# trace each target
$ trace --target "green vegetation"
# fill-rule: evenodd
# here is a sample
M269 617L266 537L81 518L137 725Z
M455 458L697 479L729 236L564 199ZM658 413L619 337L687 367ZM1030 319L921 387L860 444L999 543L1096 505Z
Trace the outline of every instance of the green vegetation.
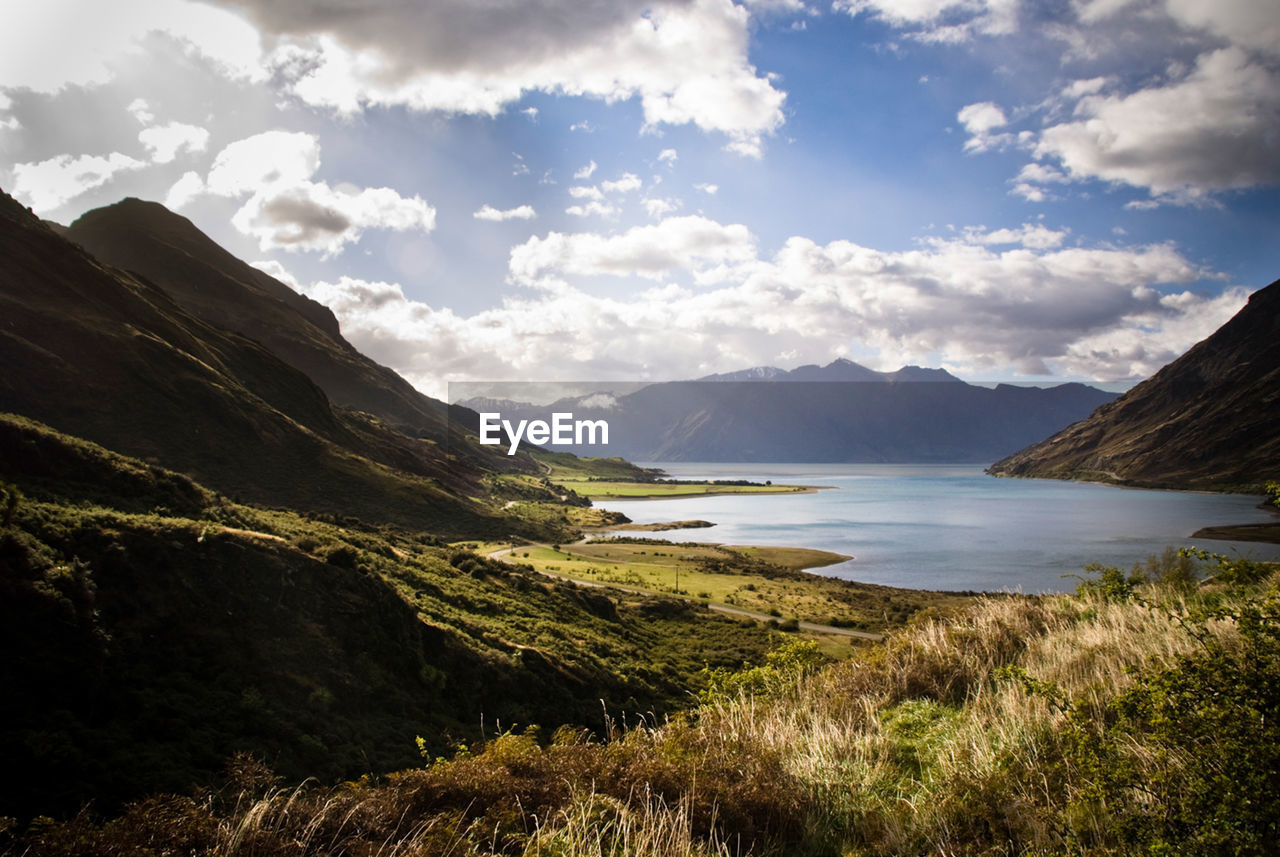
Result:
M666 475L658 469L640 467L622 458L579 457L568 453L561 453L536 449L529 454L546 470L548 477L557 482L585 481L591 479L610 479L618 481L640 482L653 481Z
M690 481L667 479L661 470L639 467L621 458L579 458L568 454L537 451L532 455L546 470L547 479L571 493L592 499L662 499L729 494L765 494L802 493L816 490L808 486L762 484L741 480Z
M105 824L86 816L9 833L12 852L35 855L189 853L276 855L397 854L508 855L587 854L990 855L1273 854L1280 823L1280 591L1273 567L1205 555L1198 564L1171 552L1129 572L1101 567L1070 596L985 598L953 617L925 619L845 661L823 667L811 646L793 641L742 674L709 669L697 709L666 721L616 723L600 738L564 728L549 736L533 729L515 730L389 778L281 791L269 774L242 761L223 790L145 801Z
M0 417L0 648L0 754L7 774L0 783L0 816L73 811L91 797L100 811L155 790L187 793L195 784L212 781L233 752L247 750L269 759L281 775L297 782L310 775L325 781L405 767L416 759L415 734L436 754L520 722L600 729L603 706L615 716L659 715L685 707L704 666L734 667L763 656L778 633L760 625L722 618L684 601L583 588L446 545L433 535L346 518L257 508L235 503L176 473L115 454L22 418Z
M902 623L921 610L946 610L966 601L962 595L896 589L804 573L803 569L838 563L848 557L819 550L775 547L741 547L670 542L651 538L622 537L568 545L531 545L518 549L516 559L548 575L651 593L698 598L708 603L779 618L875 632Z
M684 497L724 495L729 494L773 494L806 493L814 491L813 487L793 485L769 485L748 483L673 481L649 482L586 480L577 481L561 479L558 483L570 486L578 493L591 499L672 499Z

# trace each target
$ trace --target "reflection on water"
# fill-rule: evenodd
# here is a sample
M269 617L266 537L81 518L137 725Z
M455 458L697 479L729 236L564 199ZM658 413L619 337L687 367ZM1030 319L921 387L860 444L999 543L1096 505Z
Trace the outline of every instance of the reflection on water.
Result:
M815 571L860 581L915 588L1039 592L1069 590L1078 582L1062 575L1081 573L1083 566L1094 561L1125 567L1169 546L1197 545L1216 552L1236 551L1259 558L1280 559L1280 545L1192 540L1189 535L1202 526L1273 521L1271 514L1256 507L1261 497L1147 490L1049 480L995 479L972 465L840 465L655 463L675 479L740 479L833 486L814 494L715 497L645 501L598 501L597 506L620 511L639 523L699 518L717 522L714 528L650 534L660 538L742 544L771 544L819 548L853 556L854 560Z

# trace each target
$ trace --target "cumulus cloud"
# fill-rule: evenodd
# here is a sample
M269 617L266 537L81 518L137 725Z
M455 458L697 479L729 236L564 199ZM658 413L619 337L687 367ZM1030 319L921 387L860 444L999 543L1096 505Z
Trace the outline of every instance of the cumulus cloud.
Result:
M171 122L161 126L153 126L145 129L139 133L138 138L149 151L153 162L163 164L173 162L180 152L201 152L206 149L209 137L208 130L200 127L178 122Z
M389 187L356 189L345 185L336 188L311 180L320 167L320 143L311 133L268 131L231 143L217 154L205 180L193 173L186 174L170 190L169 199L180 207L202 192L231 198L248 197L230 221L242 233L257 238L260 249L320 251L327 256L341 252L347 244L358 241L366 228L431 231L435 225L435 209L419 197L405 198Z
M605 202L599 199L595 199L583 204L569 206L564 210L568 214L580 217L597 216L607 218L615 217L620 213L620 209L611 203Z
M598 166L594 160L591 160L588 164L574 172L574 179L588 179L596 170Z
M968 229L964 232L966 240L974 243L988 245L1017 244L1033 250L1045 250L1061 246L1069 230L1058 231L1049 229L1042 224L1024 224L1017 229L1004 228L985 232L981 227Z
M298 0L224 0L244 11L262 32L278 42L271 63L291 92L307 103L350 114L371 106L402 106L417 110L496 115L531 90L611 100L638 98L647 124L692 125L729 136L728 147L744 154L759 154L763 138L782 125L785 94L748 62L750 11L728 0L537 0L515 6L456 0L414 4L344 1L317 4Z
M625 173L619 179L602 182L600 186L603 192L608 193L625 193L636 190L641 188L643 184L639 177L631 173Z
M1009 110L991 101L969 104L957 116L967 133L965 151L981 152L1018 146L1034 155L1035 169L1014 179L1012 193L1035 203L1053 198L1050 186L1096 181L1148 191L1150 199L1128 203L1133 208L1208 202L1218 192L1280 184L1280 148L1275 145L1275 128L1280 126L1280 3L1245 0L1077 0L1052 12L1027 4L1028 22L1018 39L1049 39L1069 46L1066 59L1095 73L1064 84L1057 80L1039 101ZM835 7L850 14L872 16L918 40L941 42L1012 36L1020 26L1017 0L837 0ZM1039 118L1040 128L1011 126Z
M868 15L905 30L914 38L924 42L953 43L965 41L977 35L1004 35L1017 30L1018 0L835 0L832 8L853 15Z
M665 198L646 198L642 202L649 216L655 218L659 218L678 210L681 206L680 200Z
M50 94L70 85L88 86L106 83L114 76L113 66L122 55L143 52L142 42L149 34L160 33L214 61L228 76L263 81L266 75L262 62L262 47L258 32L241 16L205 3L182 0L131 0L126 9L119 4L70 0L43 0L22 5L22 25L0 27L0 79L6 87L25 88ZM56 46L58 62L49 61L50 46Z
M195 199L206 192L205 182L196 171L188 171L169 188L164 201L164 205L171 210L178 211Z
M106 184L118 174L143 169L147 163L117 152L113 152L105 156L63 154L37 163L20 163L13 166L14 184L13 191L16 198L27 203L38 213L47 213L88 191Z
M1056 160L1073 180L1096 179L1147 189L1153 196L1195 200L1215 191L1276 183L1280 178L1280 149L1275 145L1274 132L1280 125L1280 75L1249 57L1241 48L1229 47L1201 55L1195 67L1182 78L1127 94L1086 94L1075 103L1075 119L1044 128L1034 149L1037 157Z
M1003 111L998 105L988 101L967 105L958 112L957 117L970 136L964 147L966 151L981 152L1007 144L1013 140L1013 135L1005 133L993 134L992 132L1007 125L1008 121Z
M670 164L674 163L678 158L678 153L676 149L672 148L665 148L659 154L657 160L660 162L664 162Z
M675 218L615 235L549 233L513 249L508 265L513 280L542 286L470 317L412 300L395 284L345 279L314 284L302 291L335 309L351 342L430 392L447 379L568 377L580 372L623 379L683 378L772 362L780 353L822 359L854 349L877 352L882 368L941 359L960 372L1012 367L1035 373L1052 370L1107 380L1130 380L1150 374L1221 324L1245 302L1246 292L1233 288L1211 299L1175 287L1206 275L1170 245L1064 249L1029 225L1007 230L964 229L952 240L930 242L912 251L883 252L841 240L822 245L801 237L790 238L772 258L761 258L747 229L695 217ZM643 277L654 286L622 297L593 293L589 280L600 277ZM681 286L674 279L727 268L734 274L706 287ZM998 244L1022 245L997 252Z
M515 219L532 219L537 216L534 208L528 204L504 210L499 210L487 204L472 214L475 219L498 222Z
M675 269L685 269L703 275L715 270L718 265L748 262L755 258L755 239L741 223L726 226L702 217L691 216L666 219L655 225L635 227L619 235L603 236L593 233L566 234L551 232L545 238L533 237L510 251L509 270L514 281L531 285L548 275L558 276L562 274L632 276L659 280Z

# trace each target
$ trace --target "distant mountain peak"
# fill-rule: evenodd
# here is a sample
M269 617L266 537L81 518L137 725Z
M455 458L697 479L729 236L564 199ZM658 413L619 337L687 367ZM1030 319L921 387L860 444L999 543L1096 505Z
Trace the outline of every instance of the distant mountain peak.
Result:
M892 372L878 372L841 356L824 366L816 364L805 364L788 371L769 366L761 366L732 372L709 375L696 380L720 382L765 381L878 382L944 382L963 383L960 379L943 369L932 369L911 365Z

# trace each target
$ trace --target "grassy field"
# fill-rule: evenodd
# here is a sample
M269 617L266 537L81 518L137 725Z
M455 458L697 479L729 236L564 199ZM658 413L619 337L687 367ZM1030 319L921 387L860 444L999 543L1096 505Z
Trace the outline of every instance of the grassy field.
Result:
M679 596L783 619L876 632L903 622L919 609L953 607L964 600L963 596L875 586L805 573L803 569L830 565L848 559L838 554L801 548L720 546L635 539L628 541L606 541L555 546L531 545L512 549L507 558L550 575L660 594Z
M732 484L708 482L639 482L559 479L556 483L565 485L580 495L593 499L672 499L684 497L725 495L730 494L778 494L809 493L817 489L810 486L784 485Z

